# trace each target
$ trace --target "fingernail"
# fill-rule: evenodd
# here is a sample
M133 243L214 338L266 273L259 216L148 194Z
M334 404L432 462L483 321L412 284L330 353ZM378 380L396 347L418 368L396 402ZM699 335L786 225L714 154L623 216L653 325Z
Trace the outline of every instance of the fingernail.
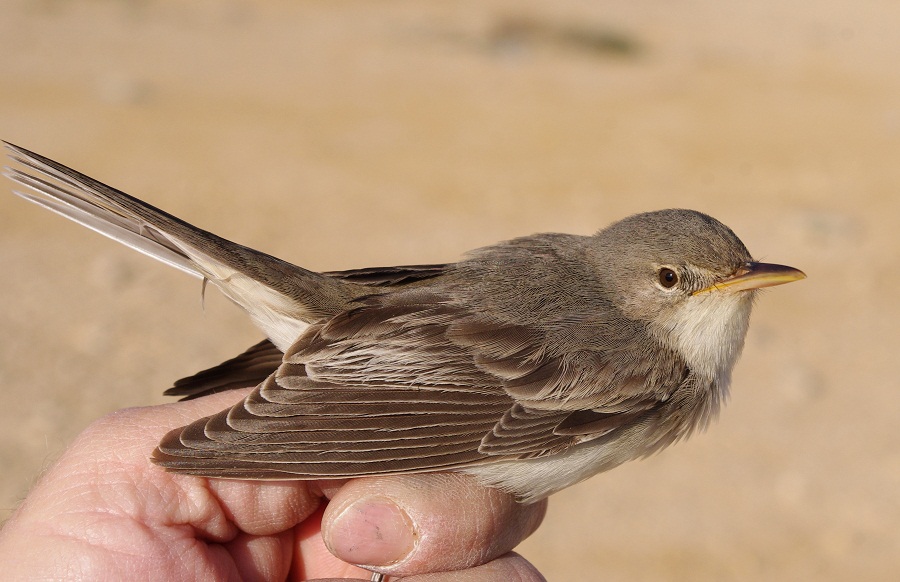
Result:
M330 551L339 558L352 564L371 566L388 566L401 561L411 553L416 543L416 533L414 524L407 514L388 498L380 497L370 497L359 500L346 508L333 520L324 537L325 542Z

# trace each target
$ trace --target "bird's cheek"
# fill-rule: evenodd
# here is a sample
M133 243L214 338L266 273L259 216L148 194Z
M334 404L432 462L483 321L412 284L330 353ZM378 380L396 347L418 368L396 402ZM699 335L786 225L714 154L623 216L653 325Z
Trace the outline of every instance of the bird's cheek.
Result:
M617 305L625 316L630 319L641 321L647 321L659 319L662 313L669 310L670 308L666 297L661 297L659 291L655 289L642 289L640 290L633 290L626 294L621 294Z

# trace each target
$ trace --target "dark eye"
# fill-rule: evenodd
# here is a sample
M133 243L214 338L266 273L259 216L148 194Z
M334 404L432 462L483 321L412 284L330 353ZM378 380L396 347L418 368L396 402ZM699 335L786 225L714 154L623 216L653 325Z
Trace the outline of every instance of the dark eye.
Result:
M661 268L659 271L659 281L661 285L665 288L672 288L678 283L679 279L678 274L673 270L669 268Z

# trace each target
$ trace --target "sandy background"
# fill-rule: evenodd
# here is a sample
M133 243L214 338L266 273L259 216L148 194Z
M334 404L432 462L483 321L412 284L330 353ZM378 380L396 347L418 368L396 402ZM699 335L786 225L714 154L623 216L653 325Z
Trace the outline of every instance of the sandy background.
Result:
M803 268L810 278L762 296L734 382L732 400L714 429L647 461L625 466L554 496L545 526L519 549L554 581L644 580L894 580L900 567L900 381L896 373L900 234L900 5L894 2L733 1L641 2L272 2L78 2L3 0L0 22L0 137L48 155L231 239L316 270L448 261L477 246L536 231L590 232L630 213L677 205L707 211L730 225L758 257ZM0 188L0 342L0 510L8 516L42 469L91 421L116 408L166 402L160 392L173 380L231 356L260 338L241 313L213 292L200 310L200 283L10 196L8 182Z

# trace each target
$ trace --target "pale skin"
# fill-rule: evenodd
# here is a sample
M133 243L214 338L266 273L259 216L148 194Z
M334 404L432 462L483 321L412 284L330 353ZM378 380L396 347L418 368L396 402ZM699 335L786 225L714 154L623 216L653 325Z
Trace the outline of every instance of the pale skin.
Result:
M247 393L234 391L190 401L118 411L90 425L41 479L0 532L0 559L6 580L292 580L369 579L370 573L351 564L366 564L409 582L543 581L543 577L525 559L509 551L538 527L546 510L546 501L524 506L505 493L479 486L472 478L455 473L381 477L344 481L252 482L208 479L170 474L150 463L149 454L166 431L221 410Z

